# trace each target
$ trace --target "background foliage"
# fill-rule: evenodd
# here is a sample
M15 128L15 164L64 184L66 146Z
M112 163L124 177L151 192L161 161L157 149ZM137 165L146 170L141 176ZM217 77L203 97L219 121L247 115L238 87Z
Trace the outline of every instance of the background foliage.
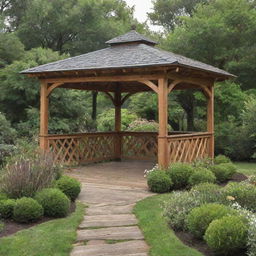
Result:
M150 21L163 27L163 32L151 32L146 24L141 24L133 17L133 8L128 7L124 0L110 0L106 1L86 0L0 0L0 140L0 144L13 144L17 138L25 136L30 137L38 133L39 119L39 86L37 81L19 74L21 70L50 62L85 53L105 47L105 41L130 30L132 24L137 24L137 30L158 40L161 48L202 61L226 70L237 75L236 79L215 85L215 97L216 153L221 153L238 160L246 160L255 158L256 137L255 139L256 121L255 117L256 97L255 83L256 55L256 1L249 0L153 0L154 6L152 12L148 14ZM112 130L113 124L113 105L103 94L77 91L56 89L52 94L50 100L50 120L49 129L51 133L67 133L99 130L104 131ZM206 103L204 98L199 92L187 90L173 93L169 96L169 120L170 130L191 130L200 131L206 128ZM123 118L122 129L153 130L157 129L157 96L152 93L141 93L133 96L124 104L122 114ZM134 122L133 127L129 127Z

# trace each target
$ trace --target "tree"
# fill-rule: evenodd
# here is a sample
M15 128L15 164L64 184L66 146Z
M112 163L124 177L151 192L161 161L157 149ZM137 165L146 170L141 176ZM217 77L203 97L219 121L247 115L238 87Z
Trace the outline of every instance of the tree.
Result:
M21 43L19 39L15 34L11 33L6 33L0 32L0 68L12 63L15 60L19 60L24 54L24 47L22 43Z
M62 53L67 52L73 55L89 52L103 47L105 41L114 36L128 30L134 21L132 14L132 9L129 8L123 0L96 1L97 0L54 0L50 1L40 0L30 0L29 8L26 8L25 12L17 29L18 35L28 50L35 47L51 48Z
M197 4L202 3L207 3L211 0L154 0L153 3L153 12L149 13L148 14L149 17L153 23L153 24L162 26L168 31L173 30L176 26L180 25L182 21L180 18L182 16L191 16L193 13Z
M253 1L243 0L215 0L206 5L201 4L197 6L192 17L187 17L183 18L183 24L168 35L165 45L167 49L175 52L221 68L239 75L237 81L241 83L243 89L248 89L253 88L256 82L256 78L252 71L256 69L256 10Z
M0 70L0 85L1 89L0 100L0 110L6 114L13 125L20 128L18 132L22 135L28 135L33 130L38 129L39 111L39 81L36 79L29 78L24 75L19 74L19 72L27 68L66 58L68 55L59 55L58 53L48 49L37 48L27 52L22 60L16 61L12 64L5 67L4 69ZM49 130L53 133L81 131L87 129L91 121L90 117L86 111L90 105L90 95L88 92L76 91L61 89L55 89L51 95L50 100L50 109ZM24 126L24 130L20 129Z

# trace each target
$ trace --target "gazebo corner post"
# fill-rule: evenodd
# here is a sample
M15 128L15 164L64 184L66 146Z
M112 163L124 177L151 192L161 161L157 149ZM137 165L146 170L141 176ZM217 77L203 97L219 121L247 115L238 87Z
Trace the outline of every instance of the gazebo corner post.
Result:
M46 82L42 81L41 80L40 99L40 132L39 141L40 147L44 152L48 150L48 141L47 137L48 133L48 121L49 117L48 116L49 108L48 89L48 85Z
M122 145L121 130L121 105L122 107L121 98L121 94L120 90L117 90L115 93L114 97L115 111L115 149L115 160L117 161L121 161L122 153Z
M209 143L209 156L212 160L214 157L214 85L213 85L209 88L210 94L207 101L207 131L212 134L211 135Z
M160 78L158 81L158 113L159 123L158 144L158 163L160 168L162 169L166 169L169 165L168 146L167 138L168 134L168 79L166 78Z

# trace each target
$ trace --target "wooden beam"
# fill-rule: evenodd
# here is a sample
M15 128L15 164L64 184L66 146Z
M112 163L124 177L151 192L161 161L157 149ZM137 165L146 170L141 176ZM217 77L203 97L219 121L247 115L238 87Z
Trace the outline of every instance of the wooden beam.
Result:
M55 83L51 85L48 87L47 94L48 98L49 96L54 89L64 84L62 83Z
M167 146L168 126L168 80L165 78L160 78L158 82L159 87L158 90L158 109L159 121L158 152L158 163L161 169L162 168L167 168L169 163L168 162L168 153Z
M170 85L169 83L168 89L168 93L169 93L173 90L176 85L182 82L182 80L174 80Z
M158 93L158 86L156 85L152 82L148 80L139 80L137 81L146 85L151 88L151 89L157 93Z
M40 99L40 148L44 151L46 151L48 148L48 141L45 136L49 135L48 134L48 107L49 103L48 96L48 84L44 82L41 82Z
M197 85L201 84L199 85L211 86L213 82L213 79L207 79L197 78L185 77L181 75L174 74L170 74L169 72L168 77L169 79L176 80L180 80L185 83L195 84Z
M209 157L213 159L214 157L214 89L213 84L209 89L210 93L210 97L208 98L207 107L207 131L212 134L209 145Z
M144 74L146 75L117 75L107 76L87 77L83 77L57 78L53 78L41 79L48 83L73 83L92 82L111 82L130 81L149 80L156 80L162 75L157 74L151 75Z
M121 93L119 89L120 88L118 88L115 93L114 101L115 103L115 131L117 134L115 142L115 159L118 161L122 160L121 159L121 152L122 148L121 141L121 134L120 136L121 128Z
M121 101L121 105L123 105L127 99L131 97L132 95L136 94L136 92L132 92L130 93L129 93L124 96Z
M115 100L111 93L109 92L104 91L104 92L112 102L113 104L114 106L115 104Z

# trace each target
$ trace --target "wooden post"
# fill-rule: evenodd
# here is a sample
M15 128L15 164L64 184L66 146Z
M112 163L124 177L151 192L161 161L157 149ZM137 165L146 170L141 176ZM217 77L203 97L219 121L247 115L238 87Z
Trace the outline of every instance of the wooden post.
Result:
M116 133L115 150L115 160L120 161L121 159L121 151L122 147L121 142L122 144L121 137L121 133L120 135L121 129L121 94L120 90L117 90L115 93L114 101L115 103L115 131L117 134Z
M159 124L158 145L158 163L161 169L162 168L167 168L169 163L168 160L169 157L167 152L168 152L167 148L168 124L168 81L166 78L162 78L158 80L158 106Z
M48 150L48 141L46 137L48 134L48 107L49 103L48 96L48 84L43 82L41 82L40 99L40 148L44 151Z
M213 84L209 89L210 93L210 97L208 97L207 108L207 131L210 133L212 133L209 145L209 157L213 159L214 157L214 89Z

